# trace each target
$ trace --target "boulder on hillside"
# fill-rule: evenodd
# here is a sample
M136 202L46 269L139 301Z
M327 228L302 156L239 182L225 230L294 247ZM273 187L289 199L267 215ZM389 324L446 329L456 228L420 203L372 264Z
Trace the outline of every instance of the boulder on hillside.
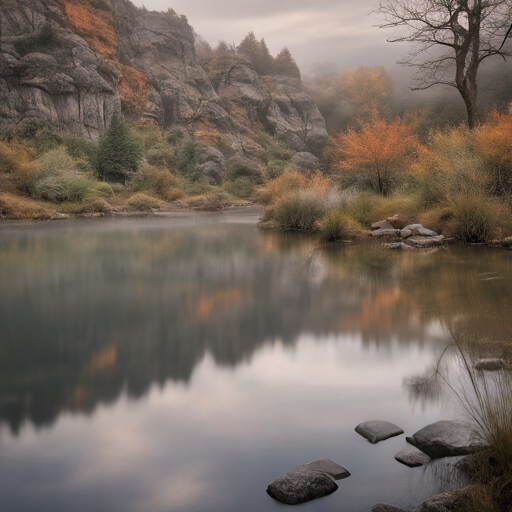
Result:
M307 152L298 152L292 157L290 161L292 165L296 167L300 172L314 171L319 169L320 162L318 158L311 153Z
M399 427L387 421L368 421L358 425L355 429L356 432L374 444L387 439L404 433L404 431Z
M330 494L337 490L338 487L334 480L346 478L351 475L346 469L333 462L328 459L320 459L291 469L268 485L266 492L275 499L283 503L293 505L307 502Z
M466 455L480 450L486 447L484 441L476 436L471 425L458 421L439 421L425 427L417 432L411 437L405 439L411 444L432 458L437 458L451 456Z
M225 158L221 152L215 148L210 146L200 146L196 151L196 156L199 170L203 173L203 175L212 179L218 183L219 182L226 178L227 171Z

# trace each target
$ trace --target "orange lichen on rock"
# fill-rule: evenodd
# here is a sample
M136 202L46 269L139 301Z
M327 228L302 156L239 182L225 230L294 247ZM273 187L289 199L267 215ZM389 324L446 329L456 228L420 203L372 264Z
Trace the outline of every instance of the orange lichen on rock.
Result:
M216 146L221 138L221 134L217 130L213 128L204 128L204 127L195 131L195 138L201 142L208 145L212 146Z
M138 117L143 114L147 104L148 94L151 89L148 77L142 73L131 67L116 63L116 67L120 72L120 79L118 88L122 103L123 111L126 114Z
M78 34L86 40L94 51L109 59L115 59L118 47L118 39L114 24L114 20L110 9L110 5L106 2L96 5L102 5L103 8L91 5L88 0L62 0L68 18L71 24Z

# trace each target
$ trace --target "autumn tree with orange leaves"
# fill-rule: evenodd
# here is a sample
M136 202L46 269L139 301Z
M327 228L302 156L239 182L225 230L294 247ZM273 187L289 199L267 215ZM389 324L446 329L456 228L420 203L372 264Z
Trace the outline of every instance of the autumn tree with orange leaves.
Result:
M381 194L388 194L399 180L408 164L417 153L421 146L415 131L415 121L398 119L388 122L375 113L369 122L362 122L359 130L350 129L345 133L341 133L331 137L326 154L334 174L339 176L344 182L355 183L362 179L372 190Z

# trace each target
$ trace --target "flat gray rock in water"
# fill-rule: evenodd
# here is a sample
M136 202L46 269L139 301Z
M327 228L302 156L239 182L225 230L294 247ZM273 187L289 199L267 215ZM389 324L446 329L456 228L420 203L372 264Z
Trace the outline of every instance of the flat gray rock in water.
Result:
M355 429L356 432L367 439L373 444L404 433L404 431L399 427L387 421L369 421L359 424Z
M425 465L431 461L430 457L424 453L419 451L417 452L408 452L404 450L396 454L394 458L398 461L410 467L417 467Z
M415 248L403 242L398 242L394 243L390 243L382 244L383 247L392 250L404 250L408 251L415 250Z
M435 236L427 237L419 236L411 237L407 239L407 244L408 244L417 248L428 248L443 245L444 241L444 235Z
M401 508L392 505L381 503L376 505L375 505L371 508L371 512L407 512L407 511Z
M292 469L298 469L303 468L308 469L312 471L322 471L326 473L332 477L336 480L347 478L351 475L350 472L343 467L328 459L322 458L306 464L297 467Z
M472 428L469 424L457 421L440 421L425 427L414 434L411 438L407 438L408 442L428 455L432 458L437 458L449 456L466 455L480 450L486 446L482 440L477 438L474 433Z
M328 495L336 491L338 487L333 478L325 472L313 470L303 466L298 467L290 470L269 484L266 492L273 498L283 503L291 505L300 504Z
M428 236L440 236L435 232L424 227L423 225L419 224L411 224L413 225L404 226L403 231L409 231L413 234L411 235Z

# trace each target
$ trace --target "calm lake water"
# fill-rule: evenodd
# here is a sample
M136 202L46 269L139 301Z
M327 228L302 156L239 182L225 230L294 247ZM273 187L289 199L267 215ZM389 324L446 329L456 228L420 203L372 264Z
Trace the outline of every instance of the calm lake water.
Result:
M406 445L404 435L373 446L353 431L362 420L383 419L399 424L408 436L429 423L462 414L446 397L416 395L406 382L412 377L426 374L449 342L445 327L464 320L479 337L502 340L511 333L506 316L512 296L510 252L474 247L454 247L433 253L396 253L370 246L319 247L310 237L257 232L255 212L237 214L213 214L179 218L162 217L0 224L0 511L5 512L221 512L283 511L287 508L265 494L267 484L290 468L325 456L353 473L331 496L297 507L298 511L367 512L380 501L411 508L448 485L421 468L409 469L392 458Z

